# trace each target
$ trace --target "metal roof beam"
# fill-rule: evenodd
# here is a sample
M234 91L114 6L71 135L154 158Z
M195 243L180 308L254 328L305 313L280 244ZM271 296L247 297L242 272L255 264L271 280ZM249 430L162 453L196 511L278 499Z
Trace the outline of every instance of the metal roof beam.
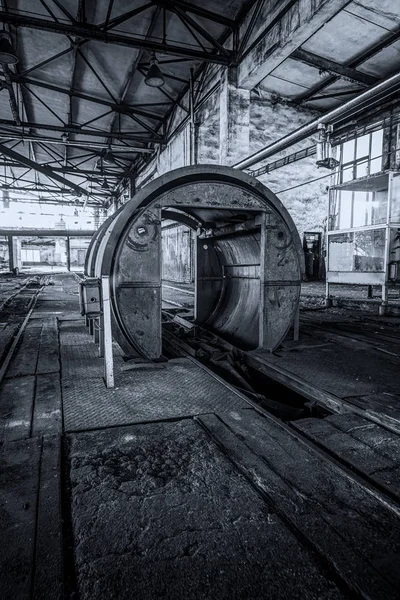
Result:
M172 2L168 2L168 4L172 4L176 7L182 8L185 12L188 12L209 20L223 25L232 29L235 28L236 24L235 21L218 13L213 12L195 5L189 3L182 0L175 0ZM164 2L153 0L153 3L159 5L164 5Z
M271 20L261 24L261 32L251 44L243 52L239 58L238 75L238 86L250 90L262 81L300 46L320 29L327 21L331 19L352 0L333 0L322 2L305 2L301 0L287 0L286 2L274 3L275 9L271 16Z
M72 190L79 195L87 195L87 191L83 188L56 173L48 167L43 166L36 162L31 160L23 155L12 150L3 144L0 144L0 153L14 160L19 163L36 171L58 182Z
M354 69L314 54L299 48L294 51L290 56L290 58L331 74L337 75L342 79L367 86L371 86L378 82L378 78L370 75L359 72Z
M215 48L217 48L224 56L229 56L230 52L221 44L203 27L186 12L189 5L183 4L186 5L184 9L182 6L182 3L173 1L165 0L153 0L155 4L168 10L180 16L183 21L185 21L190 25L205 39Z
M108 171L104 171L100 172L93 169L74 169L70 167L52 167L52 171L70 174L78 177L78 176L89 180L98 181L105 176L108 178L120 178L125 174L121 171L116 172ZM0 166L10 166L18 168L23 168L18 163L10 161L4 161L0 160ZM24 172L20 177L24 177L28 172ZM94 177L92 178L86 178L86 175ZM48 166L48 163L42 166Z
M20 236L45 237L92 237L96 230L63 230L39 229L26 229L22 228L18 229L8 229L2 228L0 231L0 236L6 236L10 235L19 237ZM49 204L53 204L57 205L58 203L54 202L46 202ZM34 199L35 201L38 199Z
M345 65L348 68L354 69L361 65L368 60L395 42L400 39L400 29L397 29L385 38L357 56ZM337 81L337 76L333 75L314 86L311 89L297 97L295 101L300 104L301 103L311 99L317 94L327 87Z
M4 137L3 143L13 140L19 140L22 142L40 142L68 146L74 148L83 148L92 149L91 155L98 155L99 151L103 149L109 149L116 153L121 152L122 154L127 153L139 153L152 154L154 149L148 148L143 148L138 146L110 144L99 142L89 142L70 140L64 141L60 138L56 138L40 136L34 136L21 134L17 136L15 133L3 134L0 130L0 139ZM79 157L73 156L74 160Z
M148 2L148 3L139 7L126 12L110 20L108 14L107 14L106 20L100 27L105 30L109 30L123 23L144 11L154 6L152 2Z
M74 133L86 136L99 137L103 138L106 137L110 137L110 131L104 131L94 130L88 129L84 129L78 126L73 126L67 125L63 127L55 125L42 123L38 123L27 121L21 121L21 127L27 129L33 129L53 131L57 131L61 133ZM153 143L157 144L161 142L159 138L145 138L134 132L128 131L126 132L113 132L111 136L114 139L120 140L125 142L132 141L140 142L145 144L149 143ZM6 119L0 119L0 125L8 126L16 128L14 121Z
M134 48L141 48L146 49L163 54L173 54L179 56L185 56L200 60L223 65L229 65L234 63L234 55L230 51L227 56L211 52L205 52L177 44L158 42L154 40L144 40L140 37L117 34L106 31L102 31L98 26L86 24L69 24L61 22L49 21L51 20L14 13L8 13L4 11L0 11L0 21L6 24L13 25L17 27L24 27L47 31L57 34L69 36L77 36L84 39Z
M110 102L106 100L73 90L69 90L56 85L41 81L36 80L12 73L10 72L11 80L17 83L26 84L43 88L63 94L72 96L97 104L111 108L114 111L122 114L126 114L130 112L151 119L162 120L162 117L153 113L129 105L124 103L118 103Z

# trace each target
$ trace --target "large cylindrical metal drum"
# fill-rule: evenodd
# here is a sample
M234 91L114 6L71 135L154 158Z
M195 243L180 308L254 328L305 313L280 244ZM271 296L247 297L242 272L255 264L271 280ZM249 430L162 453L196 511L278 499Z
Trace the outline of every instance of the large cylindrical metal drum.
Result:
M258 348L273 350L280 344L293 323L298 307L304 263L302 247L298 232L289 214L275 194L253 177L228 167L213 165L198 165L169 172L148 184L104 223L94 236L89 248L85 267L86 275L92 277L110 276L114 334L125 354L157 358L161 353L162 341L161 318L161 268L162 262L161 219L172 219L193 228L197 234L195 301L195 321L246 351Z

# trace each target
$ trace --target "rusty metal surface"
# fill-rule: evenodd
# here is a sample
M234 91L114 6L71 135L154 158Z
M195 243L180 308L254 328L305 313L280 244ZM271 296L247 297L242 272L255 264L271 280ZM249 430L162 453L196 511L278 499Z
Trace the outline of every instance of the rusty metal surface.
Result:
M276 348L285 336L293 321L298 306L303 260L302 246L293 221L277 197L257 180L230 168L212 165L181 168L162 176L145 187L103 226L92 245L86 267L86 275L109 275L112 283L112 307L116 339L127 354L139 354L149 358L157 358L161 353L161 267L161 226L162 210L173 209L177 219L191 217L204 225L200 232L202 237L209 227L211 233L197 243L197 283L195 309L197 321L242 348L251 349L262 347L270 350Z

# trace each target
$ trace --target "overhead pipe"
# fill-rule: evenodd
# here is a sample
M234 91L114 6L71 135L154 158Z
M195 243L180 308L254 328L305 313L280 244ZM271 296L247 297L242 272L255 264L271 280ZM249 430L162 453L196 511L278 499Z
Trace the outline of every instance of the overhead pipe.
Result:
M400 85L400 72L374 86L359 95L355 98L332 110L317 119L287 135L263 149L255 153L249 157L233 165L233 169L245 169L274 155L318 132L318 129L321 124L334 124L360 110L364 104L372 100L381 100L380 95L384 97L394 92Z

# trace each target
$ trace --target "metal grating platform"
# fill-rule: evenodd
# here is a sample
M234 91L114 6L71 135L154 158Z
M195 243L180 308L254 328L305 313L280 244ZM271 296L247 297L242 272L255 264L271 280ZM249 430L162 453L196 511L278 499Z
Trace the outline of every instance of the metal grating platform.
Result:
M165 369L150 370L146 369L116 375L116 389L107 390L101 377L92 378L82 377L63 379L64 421L66 431L76 431L135 423L186 417L218 411L235 410L249 407L245 400L211 375L188 359L174 359L167 363Z

